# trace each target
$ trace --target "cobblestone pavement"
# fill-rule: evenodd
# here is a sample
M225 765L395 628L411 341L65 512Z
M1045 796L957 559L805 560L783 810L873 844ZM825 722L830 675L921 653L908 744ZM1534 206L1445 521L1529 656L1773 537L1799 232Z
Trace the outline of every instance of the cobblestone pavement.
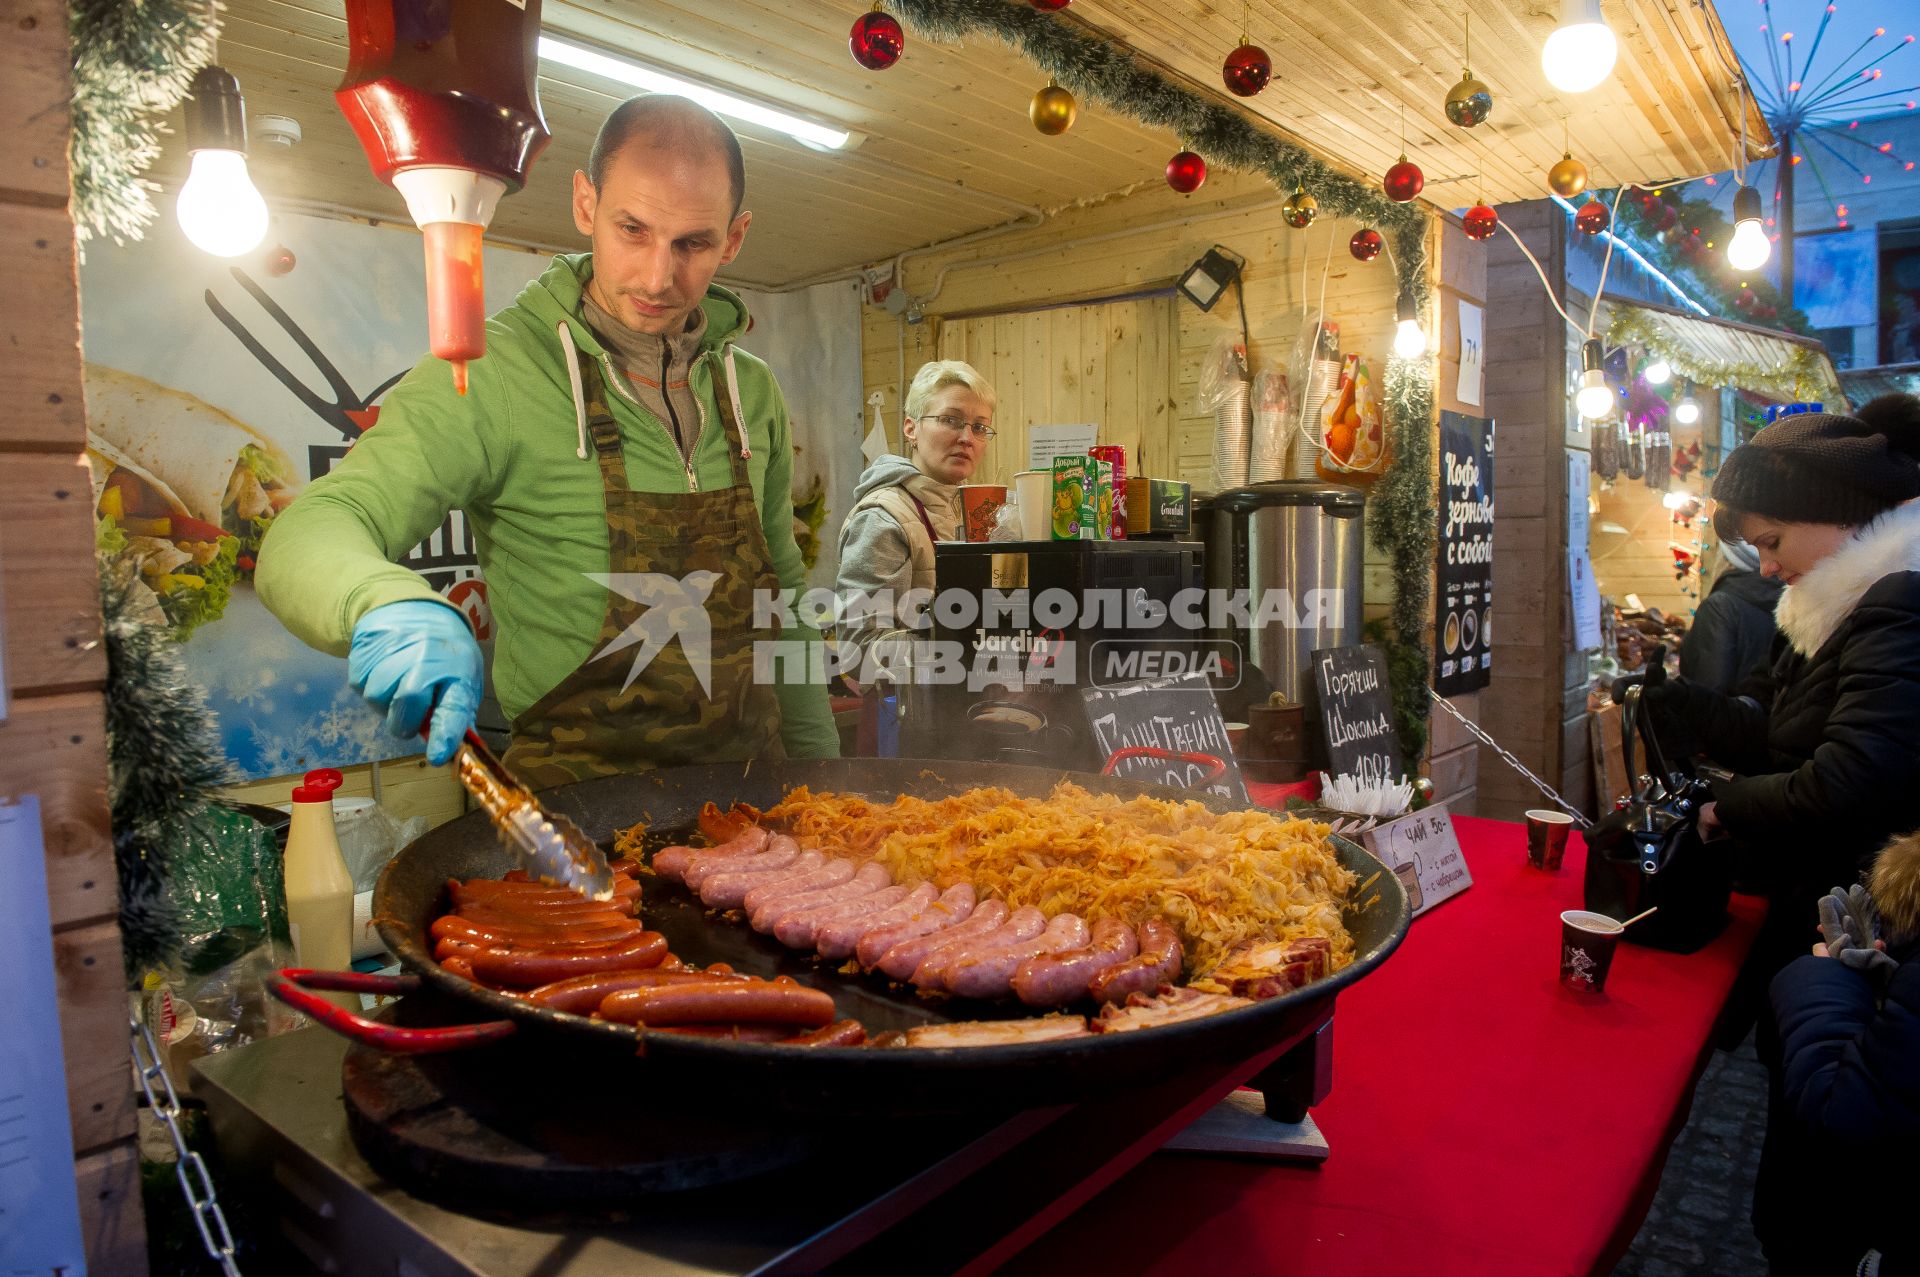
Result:
M1650 1213L1612 1277L1765 1277L1767 1267L1747 1216L1766 1123L1766 1076L1750 1035L1734 1052L1716 1051L1696 1089L1690 1118L1672 1148Z

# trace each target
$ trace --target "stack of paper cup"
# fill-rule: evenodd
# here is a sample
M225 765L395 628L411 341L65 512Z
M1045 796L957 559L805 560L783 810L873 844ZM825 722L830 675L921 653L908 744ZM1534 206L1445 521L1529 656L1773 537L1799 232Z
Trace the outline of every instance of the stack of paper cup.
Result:
M1288 477L1287 465L1293 424L1285 375L1270 369L1262 371L1255 380L1248 478L1250 482L1257 483L1279 480Z
M1319 359L1310 363L1306 385L1300 388L1300 401L1293 415L1291 478L1312 479L1318 477L1315 466L1322 454L1320 443L1324 435L1323 415L1326 404L1338 391L1342 365L1340 360Z
M1051 498L1052 478L1050 470L1027 470L1015 474L1015 498L1018 506L1023 538L1030 541L1051 539Z
M1216 428L1214 444L1213 479L1216 490L1245 486L1248 480L1251 433L1250 389L1245 379L1235 379L1215 408Z

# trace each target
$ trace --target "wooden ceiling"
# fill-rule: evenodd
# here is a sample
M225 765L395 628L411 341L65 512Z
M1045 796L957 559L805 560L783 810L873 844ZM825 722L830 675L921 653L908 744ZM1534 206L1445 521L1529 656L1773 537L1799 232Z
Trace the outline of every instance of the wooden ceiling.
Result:
M847 54L847 28L867 6L859 0L545 0L546 28L865 135L857 149L831 154L808 150L779 135L742 124L755 229L730 278L771 287L828 274L1006 222L1033 208L1052 210L1155 182L1177 142L1169 135L1083 103L1078 124L1064 138L1041 137L1026 120L1028 99L1045 80L1029 62L994 39L938 46L910 35L906 57L886 73L863 71ZM1562 146L1563 121L1598 182L1668 178L1727 168L1733 143L1731 55L1711 11L1682 0L1604 0L1622 52L1609 84L1577 98L1560 99L1540 74L1537 49L1558 20L1553 0L1320 0L1309 6L1250 0L1249 31L1275 58L1275 82L1242 108L1355 175L1375 176L1397 158L1403 102L1409 151L1429 175L1428 196L1440 207L1536 197ZM250 117L280 114L299 120L305 139L289 152L255 144L255 178L270 200L404 219L401 200L374 178L331 98L346 60L341 0L227 0L219 60L240 77ZM498 237L549 247L579 246L567 209L568 172L582 166L599 121L629 90L568 68L548 67L539 89L553 139L526 190L504 200L493 227ZM1242 0L1079 0L1057 17L1101 32L1225 102L1217 65L1241 34ZM1475 71L1495 92L1493 118L1470 132L1446 124L1439 105L1460 72L1460 13L1472 11ZM185 166L177 135L156 176L177 181ZM1757 116L1748 125L1755 148L1769 142Z

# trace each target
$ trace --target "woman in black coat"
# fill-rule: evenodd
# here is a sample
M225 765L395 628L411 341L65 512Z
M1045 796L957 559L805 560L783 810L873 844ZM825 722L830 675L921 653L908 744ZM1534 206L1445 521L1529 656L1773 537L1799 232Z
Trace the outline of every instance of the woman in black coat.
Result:
M1920 1227L1913 1216L1920 1199L1920 956L1920 835L1909 835L1883 850L1873 872L1871 896L1880 916L1886 952L1879 956L1866 947L1830 955L1825 944L1783 969L1771 985L1783 1063L1783 1101L1771 1119L1786 1129L1770 1133L1756 1194L1755 1222L1775 1271L1812 1276L1875 1272L1880 1277L1920 1275Z
M1726 696L1680 680L1646 692L1658 714L1678 716L1734 779L1718 783L1700 818L1703 837L1735 839L1743 877L1763 883L1774 903L1765 944L1774 959L1766 975L1810 944L1817 900L1835 883L1857 882L1887 840L1920 824L1920 499L1920 399L1896 394L1875 400L1854 416L1819 413L1784 417L1729 455L1714 482L1715 524L1723 538L1744 540L1757 551L1761 573L1786 585L1775 616L1786 643L1770 673L1771 697Z

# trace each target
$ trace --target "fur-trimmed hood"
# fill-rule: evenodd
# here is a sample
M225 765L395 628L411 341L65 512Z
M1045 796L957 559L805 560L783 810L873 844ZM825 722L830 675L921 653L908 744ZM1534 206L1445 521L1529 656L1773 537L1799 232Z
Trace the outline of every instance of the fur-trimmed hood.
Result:
M1891 841L1878 856L1871 875L1870 890L1876 908L1887 925L1890 941L1910 941L1920 937L1920 831Z
M1882 579L1897 572L1920 571L1920 500L1895 507L1858 532L1848 543L1804 574L1796 584L1786 588L1774 613L1779 627L1802 657L1812 658L1838 630L1869 590Z

